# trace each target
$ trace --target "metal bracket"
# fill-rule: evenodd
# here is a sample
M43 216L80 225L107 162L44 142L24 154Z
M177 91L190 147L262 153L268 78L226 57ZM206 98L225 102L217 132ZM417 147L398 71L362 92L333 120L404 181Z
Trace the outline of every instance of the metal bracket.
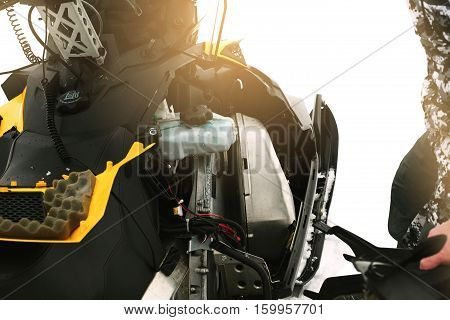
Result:
M215 262L223 279L222 286L228 296L234 299L247 298L254 298L263 296L263 290L261 278L255 270L219 252L215 252L214 255ZM252 259L265 268L267 268L264 260L258 257L248 255L248 258Z
M74 0L74 2L59 4L57 13L46 6L38 6L37 8L44 22L48 16L47 27L59 51L64 59L83 57L93 57L99 65L103 65L106 55L106 51L102 44L98 35L87 13L81 0Z
M210 272L208 265L208 250L198 250L189 254L189 300L208 300L208 276Z
M202 241L201 241L199 236L194 236L189 242L188 253L194 252L200 250L212 250L210 244L211 246L212 241L213 241L211 237L208 237L206 240Z

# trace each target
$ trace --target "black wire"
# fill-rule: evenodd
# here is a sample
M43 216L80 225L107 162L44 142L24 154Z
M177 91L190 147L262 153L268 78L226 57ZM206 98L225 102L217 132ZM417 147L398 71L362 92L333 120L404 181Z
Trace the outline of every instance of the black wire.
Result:
M245 247L246 234L241 226L232 220L224 219L216 219L197 216L194 216L194 218L190 219L189 232L200 235L212 235L221 231L220 227L217 225L220 223L225 223L238 229L241 236L243 247ZM187 224L186 220L181 220L174 225L173 223L167 224L161 223L161 231L165 233L171 234L188 235ZM133 215L131 215L135 223L151 247L151 242L150 240ZM131 212L124 202L111 190L112 195L127 212ZM96 175L98 175L84 163L78 159L71 157L71 159L77 162L87 170L91 170ZM166 191L166 195L171 199L175 199L166 190L158 188L163 184L161 184L157 187L160 192ZM235 243L237 240L230 237Z
M49 83L46 74L45 61L42 65L43 78L41 83L44 94L46 114L46 123L47 129L56 150L61 160L65 163L69 162L70 157L60 135L56 126L55 118L55 114L57 102L56 91L53 84ZM48 34L47 30L48 26L48 7L45 5L45 41L43 42L37 34L32 23L32 14L34 7L29 8L28 21L30 29L33 34L43 47L43 57L42 59L44 62L46 51L55 54L47 45L48 39ZM66 62L57 54L58 58L70 69Z
M247 240L247 236L242 226L234 221L228 219L210 218L210 220L216 222L214 223L219 223L228 225L233 227L236 229L238 229L238 233L240 234L242 243L244 246Z
M41 82L42 87L44 95L45 107L46 114L45 115L46 124L48 132L53 143L57 153L60 158L64 163L68 163L71 157L70 157L59 133L55 120L55 114L56 110L57 100L56 92L54 83L50 83L47 78L44 77Z
M25 56L29 62L34 64L41 62L41 58L35 55L27 38L23 31L22 27L20 23L13 5L9 6L11 7L6 8L7 14L9 20L16 37L20 45Z
M151 253L152 251L152 256L154 265L156 265L155 254L152 244L152 242L147 235L138 222L134 214L122 200L117 196L113 190L111 190L111 195L118 201L119 205L125 209L134 222L138 228L139 230L145 238L149 246Z
M32 13L36 6L32 6L29 11L28 16L28 22L30 30L36 39L50 54L58 59L64 67L70 71L76 78L80 80L81 78L79 74L73 70L73 69L60 55L55 52L48 46L47 46L37 33L33 25L32 18Z
M193 219L200 219L213 222L215 224L223 223L233 227L238 230L238 232L240 235L242 244L245 246L247 239L247 235L243 227L238 223L232 220L227 219L223 218L224 219L218 218L208 218L204 216L200 216L193 212L187 207L183 206L183 209L187 210L187 211L196 218ZM165 188L163 185L156 177L150 176L150 177L160 193L161 192L166 196L168 200L176 200L178 204L182 202L181 201L174 192L171 193L167 190L171 190L169 188ZM166 180L167 184L171 184Z
M189 220L189 226L188 222L183 220L176 224L171 223L167 224L161 224L161 231L170 234L187 235L191 234L212 236L215 235L224 235L227 240L232 240L233 246L238 245L240 249L245 249L245 244L246 236L241 226L232 221L225 219L208 218L204 217L195 216ZM219 224L224 224L233 225L235 228L239 229L239 233L243 235L239 242L239 240L226 233L223 233L223 231Z
M189 213L195 217L195 218L192 219L200 219L209 221L216 224L225 224L234 227L238 232L241 237L241 243L245 248L247 240L247 235L243 227L238 223L232 220L223 218L216 218L200 216L195 213L192 212L189 208L185 207L184 207Z
M237 239L226 233L221 233L221 236L224 237L227 243L231 243L237 248L235 249L241 250L245 250L245 249Z
M237 233L241 236L241 243L243 247L246 247L247 239L247 234L242 226L238 223L232 220L227 219L223 218L224 219L216 218L209 218L202 216L200 216L193 212L187 207L182 207L195 217L191 221L195 219L203 220L216 225L221 223L228 225L232 227L238 231ZM149 176L155 186L161 193L165 195L168 200L173 201L177 201L177 203L181 203L180 199L177 197L176 193L171 193L167 190L171 190L164 186L161 181L159 181L157 177ZM177 230L182 232L186 229L179 229ZM167 180L166 183L170 184Z
M166 225L162 224L163 228L161 230L168 233L174 233L187 234L192 233L205 235L211 235L221 230L220 229L219 226L215 224L210 220L198 218L193 218L189 220L189 226L187 221L182 221L178 224L174 226L173 224Z

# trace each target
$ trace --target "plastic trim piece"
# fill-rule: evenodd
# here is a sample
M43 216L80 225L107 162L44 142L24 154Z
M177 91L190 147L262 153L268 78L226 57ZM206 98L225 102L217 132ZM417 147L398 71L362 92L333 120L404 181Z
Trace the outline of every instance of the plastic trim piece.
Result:
M104 216L114 182L117 175L121 167L138 157L152 148L155 144L152 144L146 147L141 143L135 142L132 146L127 156L121 161L114 166L112 162L108 162L105 171L96 177L96 182L89 209L88 217L85 221L81 221L80 226L76 229L73 232L68 239L62 240L44 240L20 239L0 238L0 241L15 242L38 243L80 243L99 222ZM45 192L46 188L29 189L2 187L4 188L0 188L0 192L29 192L33 190L36 192Z
M216 43L212 44L211 42L204 42L204 52L207 56L211 56L211 53L218 52L217 57L223 60L226 60L235 64L239 65L243 67L247 67L246 63L239 46L239 41L229 40L221 41L218 49ZM239 49L235 54L226 54L226 50L232 47ZM232 50L233 53L236 50Z
M0 138L6 133L15 127L19 132L23 132L24 123L23 117L24 111L24 105L26 93L26 88L21 94L4 105L0 107Z

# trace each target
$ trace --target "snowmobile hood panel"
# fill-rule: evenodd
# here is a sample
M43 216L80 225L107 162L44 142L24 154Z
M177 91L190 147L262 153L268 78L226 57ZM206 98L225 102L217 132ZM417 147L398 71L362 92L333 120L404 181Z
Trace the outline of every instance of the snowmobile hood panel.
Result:
M65 239L48 239L18 238L10 238L6 237L0 238L0 241L15 242L44 243L80 243L100 221L104 216L114 182L119 170L126 164L135 159L152 148L154 144L144 147L143 143L135 142L132 146L126 157L114 166L112 162L107 163L106 170L102 173L95 177L95 186L93 189L86 220L80 221L79 226ZM32 189L28 188L26 189L5 187L0 188L0 192L5 192L9 193L16 192L16 193L37 192L44 193L52 188L47 188L36 185L40 188ZM3 231L0 228L0 236ZM68 176L64 178L70 179Z
M74 113L62 114L56 111L55 118L56 125L62 138L83 134L109 130L118 127L124 127L135 134L140 124L149 122L157 108L165 98L166 93L177 71L196 60L192 55L197 55L197 51L201 52L201 48L194 47L186 51L188 55L183 53L163 57L157 62L145 61L141 56L140 51L129 53L117 59L117 64L93 71L93 76L86 80L82 88L75 88L79 91L85 87L90 96L84 110ZM27 86L27 97L25 102L24 125L24 130L35 133L46 135L48 131L46 124L45 113L41 110L45 102L41 86L42 70L38 69L33 72L28 79ZM51 93L59 97L65 93L61 88ZM57 76L53 74L55 84L57 88ZM47 74L48 79L52 75L48 69ZM83 122L83 126L78 125Z
M23 131L24 124L23 120L24 108L24 104L26 93L25 89L22 94L21 94L4 105L0 107L0 138L6 133L15 127L19 132Z

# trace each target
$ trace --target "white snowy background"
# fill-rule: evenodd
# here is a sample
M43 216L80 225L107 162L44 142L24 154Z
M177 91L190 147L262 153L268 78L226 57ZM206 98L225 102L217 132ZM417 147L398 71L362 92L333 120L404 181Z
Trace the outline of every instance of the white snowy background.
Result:
M380 246L396 246L387 229L391 184L399 163L425 129L420 101L421 84L426 72L426 59L418 38L414 33L406 1L380 0L376 1L360 0L337 1L333 0L312 1L300 0L229 0L229 11L223 38L243 40L241 44L248 63L264 71L279 83L286 93L304 98L308 107L312 109L315 93L321 93L334 112L340 129L340 152L336 186L329 222L342 226ZM0 15L0 71L22 66L27 63L8 24L6 15L4 11ZM316 290L324 277L352 273L354 268L343 260L342 255L348 248L336 241L327 240L322 265L316 281L311 286ZM202 17L208 11L208 17L214 16L215 6L213 0L199 0ZM205 18L201 37L208 35L209 18ZM35 52L40 53L42 49L31 40ZM6 98L0 92L0 103L6 102ZM20 12L26 15L26 8L21 8ZM6 78L0 76L0 82Z

